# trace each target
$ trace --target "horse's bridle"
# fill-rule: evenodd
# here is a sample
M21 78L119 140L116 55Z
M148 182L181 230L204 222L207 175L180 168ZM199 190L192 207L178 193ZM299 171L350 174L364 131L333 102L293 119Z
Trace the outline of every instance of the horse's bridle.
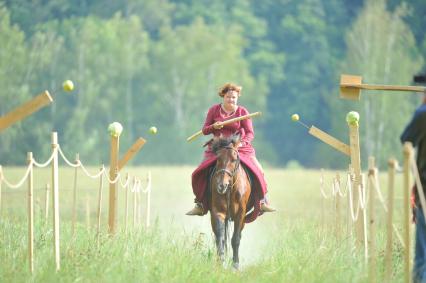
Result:
M235 176L240 165L240 159L239 155L238 150L237 150L230 146L226 146L222 148L225 149L230 149L236 152L237 156L237 160L236 161L237 163L233 171L232 172L226 169L223 169L215 170L213 177L218 173L221 172L228 174L233 180ZM222 193L218 191L219 194L224 194L229 190L227 189ZM234 184L232 184L231 188L233 187L236 181L234 181Z

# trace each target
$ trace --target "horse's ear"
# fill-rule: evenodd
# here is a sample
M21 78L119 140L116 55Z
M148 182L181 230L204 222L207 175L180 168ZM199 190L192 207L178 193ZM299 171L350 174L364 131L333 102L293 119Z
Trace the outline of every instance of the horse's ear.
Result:
M236 136L235 134L232 140L233 146L234 148L238 148L240 146L241 142L241 136L240 134L236 134Z

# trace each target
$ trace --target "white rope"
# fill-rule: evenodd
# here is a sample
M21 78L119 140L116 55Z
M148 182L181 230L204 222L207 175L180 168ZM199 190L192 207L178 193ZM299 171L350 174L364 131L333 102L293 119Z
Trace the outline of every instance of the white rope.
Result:
M41 168L47 167L51 162L52 161L55 154L56 148L53 149L55 150L53 150L51 155L48 160L44 163L40 163L36 162L34 158L33 159L33 163L36 167Z
M81 163L80 160L76 160L76 163L73 163L68 160L70 159L67 159L61 148L59 144L58 145L58 150L63 160L70 166L74 168L75 168L79 167Z
M359 214L360 209L360 205L358 203L357 206L356 211L354 214L353 201L352 184L353 183L350 183L348 188L349 192L349 199L350 209L352 221L357 221Z
M33 168L33 161L32 159L30 163L29 163L24 176L23 177L18 183L14 184L6 179L1 168L0 169L0 175L1 181L5 183L8 187L12 189L16 189L22 186L23 184L27 179L29 175Z
M379 197L379 200L382 205L383 209L384 209L385 213L388 213L388 208L385 201L383 196L381 192L380 185L378 181L377 175L374 174L374 177L373 175L369 175L369 178L374 178L374 179L372 183ZM392 226L397 237L402 247L405 248L405 245L401 235L400 234L395 224L393 223L392 222Z
M105 168L102 164L102 170L100 170L97 174L93 174L93 175L88 172L88 171L80 161L79 163L83 172L89 177L93 179L98 178L105 172Z
M330 197L330 195L327 195L324 191L324 170L322 169L321 168L320 184L320 192L321 194L325 199L329 199Z
M105 172L107 171L105 170L103 170L103 172L105 176L109 182L110 184L114 184L118 182L120 178L120 176L121 176L119 172L118 172L116 177L114 178L116 179L111 180L109 174Z
M129 181L130 179L129 174L126 174L125 181L124 185L121 178L120 179L120 184L122 188L127 188L128 184L129 186L130 181Z

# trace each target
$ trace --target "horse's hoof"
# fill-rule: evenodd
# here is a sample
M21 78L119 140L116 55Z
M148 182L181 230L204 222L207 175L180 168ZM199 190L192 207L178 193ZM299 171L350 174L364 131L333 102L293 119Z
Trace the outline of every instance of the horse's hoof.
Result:
M234 271L240 271L239 263L233 263L233 267Z

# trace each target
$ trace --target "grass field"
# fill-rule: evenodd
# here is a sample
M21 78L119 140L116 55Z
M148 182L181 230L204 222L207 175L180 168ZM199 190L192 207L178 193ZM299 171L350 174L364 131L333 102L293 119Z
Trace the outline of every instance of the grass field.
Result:
M266 168L265 173L269 187L269 200L279 211L264 215L245 227L242 236L240 251L241 271L235 273L229 265L223 267L216 261L215 250L209 216L199 217L188 217L183 214L193 206L193 198L190 186L190 175L193 167L134 167L129 169L130 174L144 177L149 169L152 173L151 225L147 230L143 226L133 228L131 221L128 233L122 231L124 223L124 191L119 192L119 223L121 231L113 238L106 235L108 190L105 186L102 219L102 232L98 245L95 228L98 188L99 181L89 180L80 170L78 181L78 223L76 236L71 238L71 216L73 169L60 169L61 270L55 273L52 239L53 235L51 213L48 224L44 222L44 186L50 179L50 169L38 169L35 174L36 221L35 226L35 271L32 275L28 270L27 248L26 187L15 190L3 187L0 214L0 282L306 282L367 282L367 267L361 250L353 249L352 239L346 232L346 218L343 226L342 239L335 239L333 202L322 198L319 189L320 170L289 170ZM378 224L378 265L377 274L378 282L383 281L383 261L385 238L384 210L377 204ZM401 282L403 277L402 266L402 251L395 241L392 282ZM5 176L15 182L22 176L23 168L5 168ZM395 210L396 224L400 227L402 209L400 194L401 189L398 185ZM86 201L90 202L90 224L86 221ZM325 171L326 180L329 184L335 172ZM382 176L382 191L386 192L386 176ZM99 169L91 168L92 173Z

